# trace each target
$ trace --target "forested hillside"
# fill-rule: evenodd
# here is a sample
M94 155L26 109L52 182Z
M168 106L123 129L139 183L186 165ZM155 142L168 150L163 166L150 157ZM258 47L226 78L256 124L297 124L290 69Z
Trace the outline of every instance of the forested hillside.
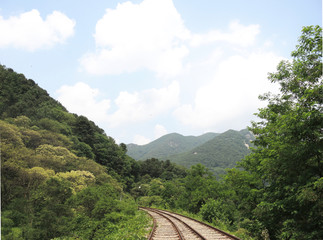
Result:
M192 149L212 139L218 135L217 133L206 133L202 135L197 137L193 136L184 136L180 134L176 133L172 133L163 136L157 139L152 142L145 145L127 144L127 150L128 148L127 154L133 158L137 160L145 160L151 158L157 158L163 160L168 160L170 155L176 154L183 153Z
M27 80L24 75L15 73L12 69L8 69L0 65L1 92L0 95L0 113L1 119L6 119L15 118L21 116L26 116L29 120L32 127L37 130L42 131L49 131L54 134L65 136L69 141L70 150L80 157L86 157L106 166L112 171L121 176L131 175L132 168L135 168L136 163L125 155L126 149L124 143L119 146L115 143L114 139L106 135L103 130L85 117L74 114L68 113L64 107L58 102L49 96L47 92L39 87L33 80ZM35 148L41 143L31 146ZM130 172L124 172L126 168Z
M146 180L153 178L170 179L186 176L186 170L174 165L169 162L153 161L138 162L127 156L125 144L117 145L113 139L105 134L103 130L85 117L70 113L58 102L52 98L32 80L28 80L22 74L18 74L11 69L0 65L0 99L1 167L1 208L2 212L1 231L2 239L53 239L57 237L61 239L102 239L107 237L111 239L141 239L146 235L148 220L147 216L137 211L137 205L130 193L136 182L140 181L144 175Z
M146 222L146 216L137 213L137 206L130 196L123 191L139 176L135 174L138 164L125 154L126 149L123 145L119 146L98 127L86 118L68 113L62 105L50 97L46 91L37 86L34 81L25 79L24 75L16 73L12 70L0 65L0 100L1 164L1 207L2 212L1 231L2 239L51 239L64 236L86 239L101 239L107 235L125 238L140 234ZM140 230L136 230L140 224L144 224ZM123 230L124 224L130 227Z
M220 180L202 164L193 165L188 169L170 162L152 158L137 162L126 154L127 148L125 144L118 144L101 129L85 117L69 113L34 82L6 67L0 65L0 122L1 144L1 239L57 239L145 239L151 225L148 216L137 210L138 206L153 206L187 214L201 219L243 239L307 239L323 239L323 139L322 134L323 122L322 43L322 28L318 26L303 27L299 42L289 61L282 61L277 68L277 72L269 74L269 80L280 85L280 95L265 94L259 97L269 103L257 113L259 121L252 123L249 129L255 137L251 153L240 162L237 168L227 169L227 174ZM226 149L227 154L236 153L234 148L248 149L246 145L252 136L248 131L229 131L200 147L204 151L214 147L217 140L219 145L232 141L234 135L239 134L239 141ZM192 154L199 155L199 147Z
M137 160L144 160L154 158L162 160L169 160L174 163L181 165L188 168L199 163L205 166L218 176L222 175L226 173L225 169L235 167L237 162L242 159L251 152L250 147L253 146L252 141L254 138L253 134L246 129L239 131L230 130L220 134L218 133L207 133L197 137L193 136L183 136L176 133L168 134L148 144L140 146L141 145L129 144L127 146L127 154Z
M252 151L249 149L254 145L250 142L254 140L254 136L247 129L239 131L230 130L223 133L201 145L190 150L190 151L180 154L170 156L169 158L172 162L188 167L200 163L204 165L217 175L225 174L225 168L231 168L235 167L237 162L241 160Z

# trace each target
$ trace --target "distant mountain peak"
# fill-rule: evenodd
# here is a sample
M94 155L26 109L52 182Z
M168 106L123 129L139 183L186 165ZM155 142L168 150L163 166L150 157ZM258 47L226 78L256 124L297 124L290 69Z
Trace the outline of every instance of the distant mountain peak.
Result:
M157 158L163 160L167 159L170 156L176 154L185 152L206 142L210 140L218 135L217 133L207 133L200 136L184 136L178 133L171 133L163 136L149 143L144 145L128 144L127 147L128 151L127 154L133 158L137 160L145 160L149 158Z
M161 160L169 159L171 161L184 166L189 167L200 162L215 172L224 172L224 168L235 167L236 162L240 160L250 152L251 140L254 140L253 134L246 129L238 131L230 129L221 134L215 133L208 133L198 136L186 136L176 133L167 134L145 145L140 146L133 144L129 144L127 154L137 160L145 160L151 158L157 158Z

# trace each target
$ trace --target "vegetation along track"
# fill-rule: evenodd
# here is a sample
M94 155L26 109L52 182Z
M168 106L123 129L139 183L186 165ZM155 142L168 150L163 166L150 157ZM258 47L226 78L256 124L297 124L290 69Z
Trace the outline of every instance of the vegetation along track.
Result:
M152 240L165 239L169 240L176 239L194 240L201 239L210 240L214 239L219 240L225 240L229 239L238 240L240 239L223 231L196 220L188 217L163 210L141 207L140 209L145 211L150 214L154 221L154 225L149 237L148 236L148 240Z

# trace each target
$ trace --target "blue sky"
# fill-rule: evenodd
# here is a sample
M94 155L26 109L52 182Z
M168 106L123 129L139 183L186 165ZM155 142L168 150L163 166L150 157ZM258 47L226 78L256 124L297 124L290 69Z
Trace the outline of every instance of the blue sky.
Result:
M229 129L239 130L249 126L251 120L255 120L254 113L266 104L258 100L257 96L268 91L277 92L278 87L267 80L267 73L274 71L280 60L287 59L295 48L303 26L312 25L322 25L322 2L318 0L234 0L220 0L137 0L129 1L105 0L84 1L76 0L2 0L0 4L0 63L9 67L35 81L53 97L61 102L71 112L86 116L102 128L118 142L144 144L168 133L177 132L186 135L200 135L206 132L223 132Z

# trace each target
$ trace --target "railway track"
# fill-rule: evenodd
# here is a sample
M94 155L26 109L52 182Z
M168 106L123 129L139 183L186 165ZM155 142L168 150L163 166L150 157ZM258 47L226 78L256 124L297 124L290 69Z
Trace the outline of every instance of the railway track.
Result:
M147 240L179 240L177 239L184 240L229 240L227 239L236 240L240 240L240 239L223 231L191 218L182 215L169 212L168 211L141 207L140 209L147 212L153 218L154 224L153 228Z

